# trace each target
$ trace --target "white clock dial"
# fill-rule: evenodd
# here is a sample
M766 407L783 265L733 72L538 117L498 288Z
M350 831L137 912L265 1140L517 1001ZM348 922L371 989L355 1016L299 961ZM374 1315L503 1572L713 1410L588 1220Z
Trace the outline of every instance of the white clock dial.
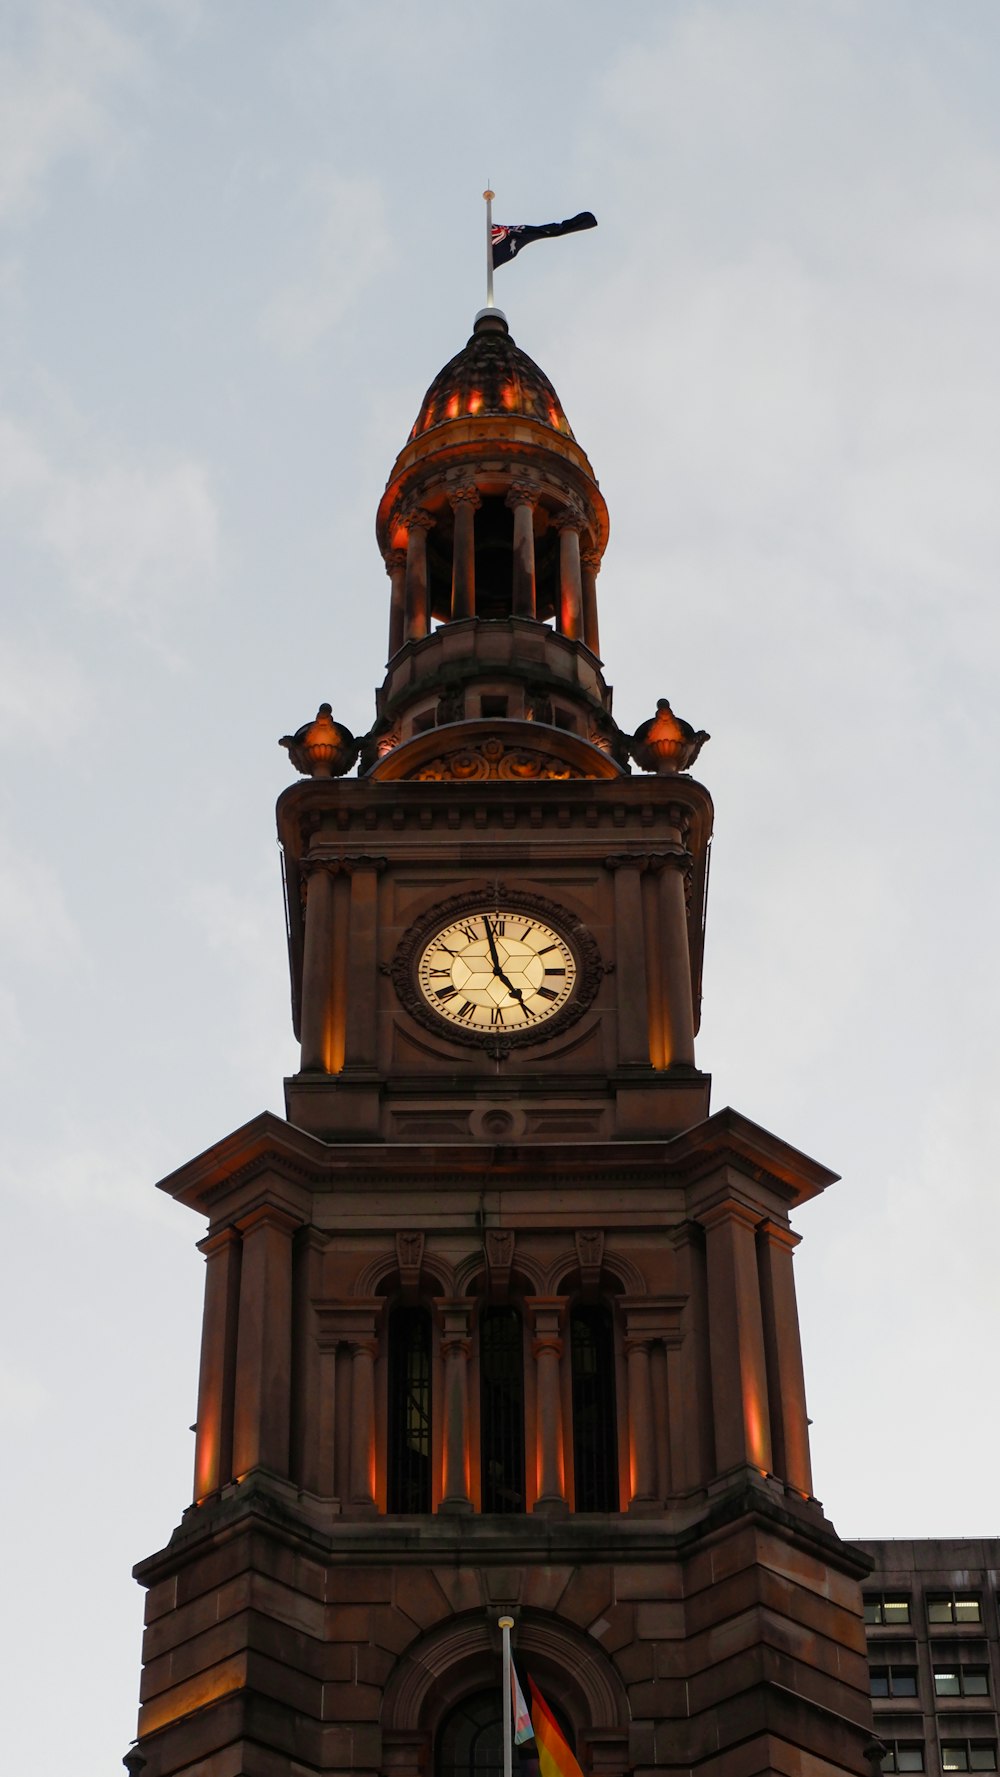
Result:
M435 933L425 944L417 964L417 978L425 1003L440 1017L467 1031L516 1032L546 1023L567 1003L576 985L577 967L573 951L557 930L526 912L488 906L462 916Z

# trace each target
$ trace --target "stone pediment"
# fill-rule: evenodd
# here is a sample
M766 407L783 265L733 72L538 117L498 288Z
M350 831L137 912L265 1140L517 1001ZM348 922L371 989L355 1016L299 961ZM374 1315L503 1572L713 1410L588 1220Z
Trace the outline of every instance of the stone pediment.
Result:
M384 755L370 772L371 779L445 782L524 781L619 778L623 773L608 752L590 740L543 723L506 721L499 734L495 724L462 722L433 729L416 736Z

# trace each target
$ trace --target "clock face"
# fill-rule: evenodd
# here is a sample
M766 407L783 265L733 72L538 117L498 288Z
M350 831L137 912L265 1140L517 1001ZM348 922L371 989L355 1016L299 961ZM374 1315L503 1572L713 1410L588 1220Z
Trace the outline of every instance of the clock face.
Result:
M572 948L556 928L527 911L484 905L437 929L424 944L417 961L417 981L425 1004L438 1016L463 1031L494 1035L523 1032L545 1024L566 1006L577 984L577 962Z

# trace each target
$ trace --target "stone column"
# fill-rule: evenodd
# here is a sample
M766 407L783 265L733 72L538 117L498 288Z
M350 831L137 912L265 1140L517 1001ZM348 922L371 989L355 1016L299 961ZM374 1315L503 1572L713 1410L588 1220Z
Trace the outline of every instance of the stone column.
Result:
M333 977L333 876L338 866L330 861L306 858L302 863L307 885L302 985L300 1069L304 1072L330 1072L330 1029Z
M693 1066L695 1062L694 1019L686 899L686 881L691 859L685 850L663 854L659 884L662 985L665 1055L666 1066L681 1065Z
M583 639L593 655L599 657L600 651L596 578L601 566L601 554L596 548L588 547L581 551L582 605Z
M442 1324L441 1350L444 1369L443 1472L442 1494L439 1511L455 1513L472 1512L469 1485L468 1393L468 1363L471 1347L470 1326L473 1303L466 1299L449 1300L439 1299L436 1304Z
M571 508L556 518L554 522L560 534L559 576L560 586L559 618L558 627L561 633L570 639L580 639L582 635L582 582L580 544L580 533L584 527L583 514Z
M808 1498L813 1495L805 1389L793 1267L793 1251L799 1239L788 1227L767 1219L758 1228L757 1245L775 1472Z
M285 1477L289 1473L292 1277L292 1238L299 1223L278 1206L263 1205L237 1224L243 1234L236 1364L233 1437L233 1472L236 1479L259 1466Z
M765 1473L772 1471L772 1459L765 1351L756 1251L756 1227L760 1214L737 1199L725 1198L697 1215L706 1232L708 1311L716 1470L720 1475L737 1466L750 1465Z
M350 878L350 915L346 1002L349 1017L345 1046L345 1062L356 1067L374 1067L377 1056L376 1006L377 966L377 906L378 876L385 866L385 858L366 855L345 856L341 861Z
M351 1505L354 1510L374 1512L375 1424L374 1364L378 1349L376 1337L354 1337L348 1341L352 1359L351 1380L351 1437L350 1482Z
M618 1027L618 1063L624 1065L649 1065L649 1037L640 874L645 859L625 853L609 856L605 861L606 867L614 872L617 1019Z
M388 656L390 660L403 644L405 629L405 575L407 556L405 551L393 548L385 558L385 566L391 582Z
M644 858L641 886L645 956L645 975L648 1005L648 1056L653 1067L661 1071L667 1064L667 1047L664 1028L664 977L661 940L661 925L662 921L658 878L662 865L662 856L652 855Z
M336 1395L335 1366L328 1351L324 1349L314 1305L322 1296L324 1257L331 1237L314 1227L304 1228L296 1240L293 1261L293 1333L294 1349L291 1452L291 1475L305 1491L328 1499L334 1494L332 1429Z
M651 1340L643 1334L626 1336L626 1348L629 1401L629 1432L631 1483L630 1511L652 1505L656 1500L655 1445L650 1359Z
M427 533L435 525L432 516L422 508L417 508L407 516L407 542L405 576L405 598L404 641L419 641L428 634L430 625L427 558Z
M313 1300L320 1360L320 1388L314 1440L318 1492L327 1497L336 1493L339 1474L344 1500L355 1514L368 1515L377 1511L373 1485L377 1459L374 1374L378 1345L377 1331L386 1305L383 1297L360 1297L337 1301ZM338 1352L343 1360L345 1349L350 1355L350 1372L342 1365L342 1400L338 1408L336 1397Z
M223 1229L198 1243L206 1259L205 1290L197 1412L194 1490L194 1503L199 1503L231 1480L236 1344L238 1321L241 1244L238 1232L232 1227Z
M564 1299L556 1297L529 1297L524 1304L532 1315L533 1329L532 1350L536 1365L536 1478L537 1494L534 1510L557 1514L568 1511L565 1489L565 1457L563 1434L560 1366L563 1350L561 1327L566 1304Z
M653 1358L664 1368L683 1341L681 1318L687 1302L683 1295L665 1295L620 1297L617 1306L624 1317L629 1401L629 1436L632 1482L629 1510L642 1511L660 1507L671 1482L672 1435L658 1433L657 1406L665 1417L669 1410L669 1376L663 1376L658 1399L653 1387Z
M676 1255L678 1290L684 1293L683 1323L685 1335L678 1351L671 1354L668 1364L668 1381L670 1385L671 1437L675 1488L682 1493L706 1485L715 1471L710 1358L707 1316L707 1291L704 1229L693 1220L679 1224L670 1236Z
M451 614L454 620L474 617L476 609L475 568L475 513L482 503L475 485L469 484L455 489L448 495L454 514L453 560Z
M535 481L521 479L512 484L505 499L514 514L513 549L512 611L515 617L536 618L536 588L534 530L534 513L538 490Z

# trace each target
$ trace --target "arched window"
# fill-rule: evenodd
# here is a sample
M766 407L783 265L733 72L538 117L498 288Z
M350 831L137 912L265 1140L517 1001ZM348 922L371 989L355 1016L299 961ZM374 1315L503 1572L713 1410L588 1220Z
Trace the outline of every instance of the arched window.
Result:
M616 1430L613 1329L610 1311L601 1304L574 1307L570 1321L572 1382L573 1439L575 1490L576 1511L616 1511L619 1505Z
M490 1690L477 1693L465 1699L452 1710L439 1729L436 1740L435 1777L502 1777L503 1762L501 1704L501 1688L498 1681ZM533 1740L512 1748L514 1777L538 1777L538 1761L536 1744ZM546 1700L569 1745L576 1745L573 1730L564 1712L550 1695L551 1686L546 1686Z
M419 1306L398 1306L392 1310L389 1321L388 1408L388 1478L387 1503L389 1512L429 1513L432 1506L431 1479L431 1323L429 1311Z
M481 1498L483 1512L523 1512L525 1508L524 1453L524 1382L521 1320L515 1310L505 1307L495 1307L484 1310L479 1327L480 1357Z

